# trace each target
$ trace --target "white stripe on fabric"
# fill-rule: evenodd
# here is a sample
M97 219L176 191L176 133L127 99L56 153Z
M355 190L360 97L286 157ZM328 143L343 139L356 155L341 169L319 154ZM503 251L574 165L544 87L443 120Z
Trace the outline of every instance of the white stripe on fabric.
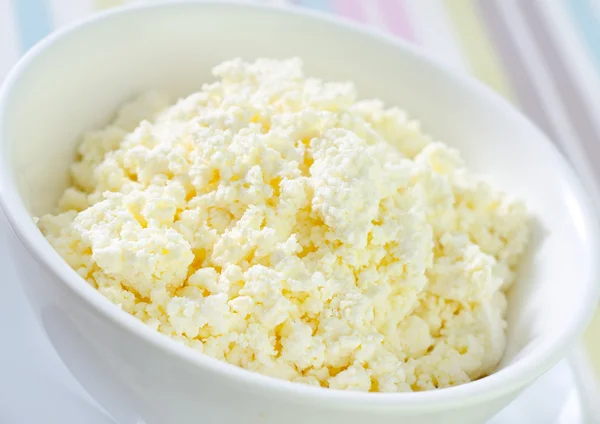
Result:
M521 58L529 71L530 75L543 102L542 106L546 112L560 139L556 141L561 143L564 151L579 174L585 186L593 197L596 205L600 205L598 201L600 197L590 164L581 147L581 143L576 136L555 88L554 83L544 65L537 47L515 2L520 0L497 1L498 8L504 15L506 21L511 23L512 33L517 41L516 46L520 52Z
M266 4L280 7L283 6L289 6L293 5L292 0L257 0L258 3Z
M592 3L592 11L593 9L597 20L600 21L600 0L590 0Z
M13 15L12 5L10 0L0 0L0 83L19 57L19 46Z
M457 36L449 20L446 12L442 3L437 0L410 0L405 3L407 11L413 23L412 27L419 44L437 58L459 72L470 74L471 70L459 45Z
M54 29L56 29L73 22L84 18L94 11L93 0L80 0L76 1L68 0L48 0L51 9L51 13Z
M552 26L552 30L550 34L559 50L561 54L565 59L565 64L571 75L573 81L579 89L588 109L592 111L600 111L600 79L595 66L577 34L573 19L568 18L570 15L562 2L538 2L539 10L543 13L545 18ZM600 132L600 114L596 113L592 113L591 115L598 132Z

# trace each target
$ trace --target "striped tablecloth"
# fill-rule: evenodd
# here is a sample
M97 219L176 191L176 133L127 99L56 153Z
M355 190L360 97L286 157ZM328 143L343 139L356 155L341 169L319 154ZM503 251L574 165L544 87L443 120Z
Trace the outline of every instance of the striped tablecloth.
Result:
M312 8L380 28L421 47L459 71L473 75L510 100L541 127L573 163L590 191L599 199L600 187L600 0L261 0L256 2ZM54 29L95 12L133 2L122 0L0 0L0 80L20 56L39 40ZM589 359L589 366L583 368L582 377L593 385L593 374L600 388L600 311L580 347L579 353ZM597 398L593 403L600 404L600 389Z

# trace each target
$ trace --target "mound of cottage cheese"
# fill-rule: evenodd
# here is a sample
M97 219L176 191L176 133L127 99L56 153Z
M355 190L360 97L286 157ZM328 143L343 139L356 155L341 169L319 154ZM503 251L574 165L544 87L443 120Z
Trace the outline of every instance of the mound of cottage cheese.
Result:
M41 217L37 225L70 266L108 299L153 328L198 351L246 369L283 379L336 389L389 392L426 390L465 383L493 372L505 348L505 292L514 281L514 271L528 241L528 219L524 205L499 193L467 172L457 151L429 138L398 108L386 109L380 100L357 100L354 85L304 77L300 59L281 61L262 59L249 63L234 59L213 68L218 81L170 106L170 99L155 93L145 94L120 109L112 125L85 135L72 168L73 184L60 200L58 213Z

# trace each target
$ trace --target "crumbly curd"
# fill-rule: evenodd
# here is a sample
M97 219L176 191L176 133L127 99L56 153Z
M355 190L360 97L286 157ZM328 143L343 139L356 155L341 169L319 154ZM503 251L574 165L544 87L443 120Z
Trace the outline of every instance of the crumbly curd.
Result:
M513 284L515 268L528 242L528 218L523 204L495 191L467 171L457 151L423 134L418 124L398 108L387 108L378 100L358 100L352 83L327 82L303 76L301 60L260 60L250 63L235 59L214 67L216 81L172 105L169 97L149 92L121 108L108 127L85 134L71 169L73 183L60 200L58 213L40 217L37 225L71 267L108 299L149 326L201 353L268 376L335 389L388 392L428 390L465 383L493 372L505 348L506 290Z

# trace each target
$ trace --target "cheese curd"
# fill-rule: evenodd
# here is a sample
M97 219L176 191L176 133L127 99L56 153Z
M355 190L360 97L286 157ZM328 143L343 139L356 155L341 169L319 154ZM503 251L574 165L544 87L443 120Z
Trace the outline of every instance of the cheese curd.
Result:
M73 184L59 201L59 212L41 217L37 225L71 267L107 298L148 325L195 350L246 369L282 379L336 389L389 392L427 390L465 383L493 372L505 348L505 292L513 282L515 269L528 241L528 218L523 204L510 199L468 173L457 151L422 134L418 123L397 108L386 109L380 100L357 101L354 85L303 77L301 60L259 60L249 63L234 59L213 68L218 81L171 105L168 97L151 92L122 107L112 124L84 136L72 169Z

